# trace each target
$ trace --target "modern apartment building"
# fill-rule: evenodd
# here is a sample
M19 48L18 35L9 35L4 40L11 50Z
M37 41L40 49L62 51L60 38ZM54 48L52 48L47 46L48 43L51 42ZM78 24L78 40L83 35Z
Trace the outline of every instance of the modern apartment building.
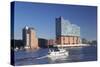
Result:
M36 32L34 28L28 27L27 26L23 28L23 42L25 46L25 48L35 49L39 48L38 43L38 38L36 36Z
M79 44L80 42L80 27L74 24L71 24L67 19L66 21L63 17L59 16L61 17L56 18L55 23L56 21L56 43L59 44L69 45L74 44Z

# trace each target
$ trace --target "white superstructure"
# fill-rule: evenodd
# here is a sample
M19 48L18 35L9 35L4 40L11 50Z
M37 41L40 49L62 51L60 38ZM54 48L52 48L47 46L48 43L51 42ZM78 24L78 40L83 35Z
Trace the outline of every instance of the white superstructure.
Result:
M53 60L65 58L67 58L69 54L69 52L64 49L59 49L58 51L54 51L53 49L53 51L49 50L47 57Z

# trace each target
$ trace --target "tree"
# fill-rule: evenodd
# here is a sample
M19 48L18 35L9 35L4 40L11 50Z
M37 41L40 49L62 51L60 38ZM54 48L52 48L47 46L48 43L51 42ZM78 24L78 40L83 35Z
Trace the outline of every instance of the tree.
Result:
M91 43L92 47L93 46L97 45L97 40L92 40Z
M82 44L88 44L88 41L84 38L82 38Z

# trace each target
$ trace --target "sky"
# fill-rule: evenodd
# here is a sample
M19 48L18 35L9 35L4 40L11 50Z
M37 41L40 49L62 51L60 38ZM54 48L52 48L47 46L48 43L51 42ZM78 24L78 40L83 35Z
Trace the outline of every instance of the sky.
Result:
M47 4L49 3L45 4L41 3L27 2L15 2L14 10L15 8L14 17L14 35L15 39L22 39L22 29L26 26L32 27L35 28L36 32L38 38L53 39L55 38L55 18L60 17L58 16L62 16L65 20L69 20L72 24L75 24L79 26L80 28L80 34L81 38L85 38L89 40L96 40L97 38L97 7L95 6L85 6L75 5L59 4Z

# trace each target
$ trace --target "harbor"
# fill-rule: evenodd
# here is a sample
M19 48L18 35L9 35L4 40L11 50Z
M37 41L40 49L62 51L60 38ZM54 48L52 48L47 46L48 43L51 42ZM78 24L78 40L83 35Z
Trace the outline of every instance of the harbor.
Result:
M93 61L97 60L96 56L97 58L97 54L96 50L97 52L97 47L93 46L87 46L89 47L85 47L77 48L79 47L75 48L77 47L73 48L72 48L67 49L69 48L65 49L68 51L69 55L65 57L64 56L57 58L59 57L52 57L55 59L49 58L47 56L49 51L48 47L47 49L38 49L37 51L33 51L21 50L15 51L15 65L20 66L21 65L25 65L40 64L52 64L53 62L53 64L57 63L76 62L91 61L92 60Z

